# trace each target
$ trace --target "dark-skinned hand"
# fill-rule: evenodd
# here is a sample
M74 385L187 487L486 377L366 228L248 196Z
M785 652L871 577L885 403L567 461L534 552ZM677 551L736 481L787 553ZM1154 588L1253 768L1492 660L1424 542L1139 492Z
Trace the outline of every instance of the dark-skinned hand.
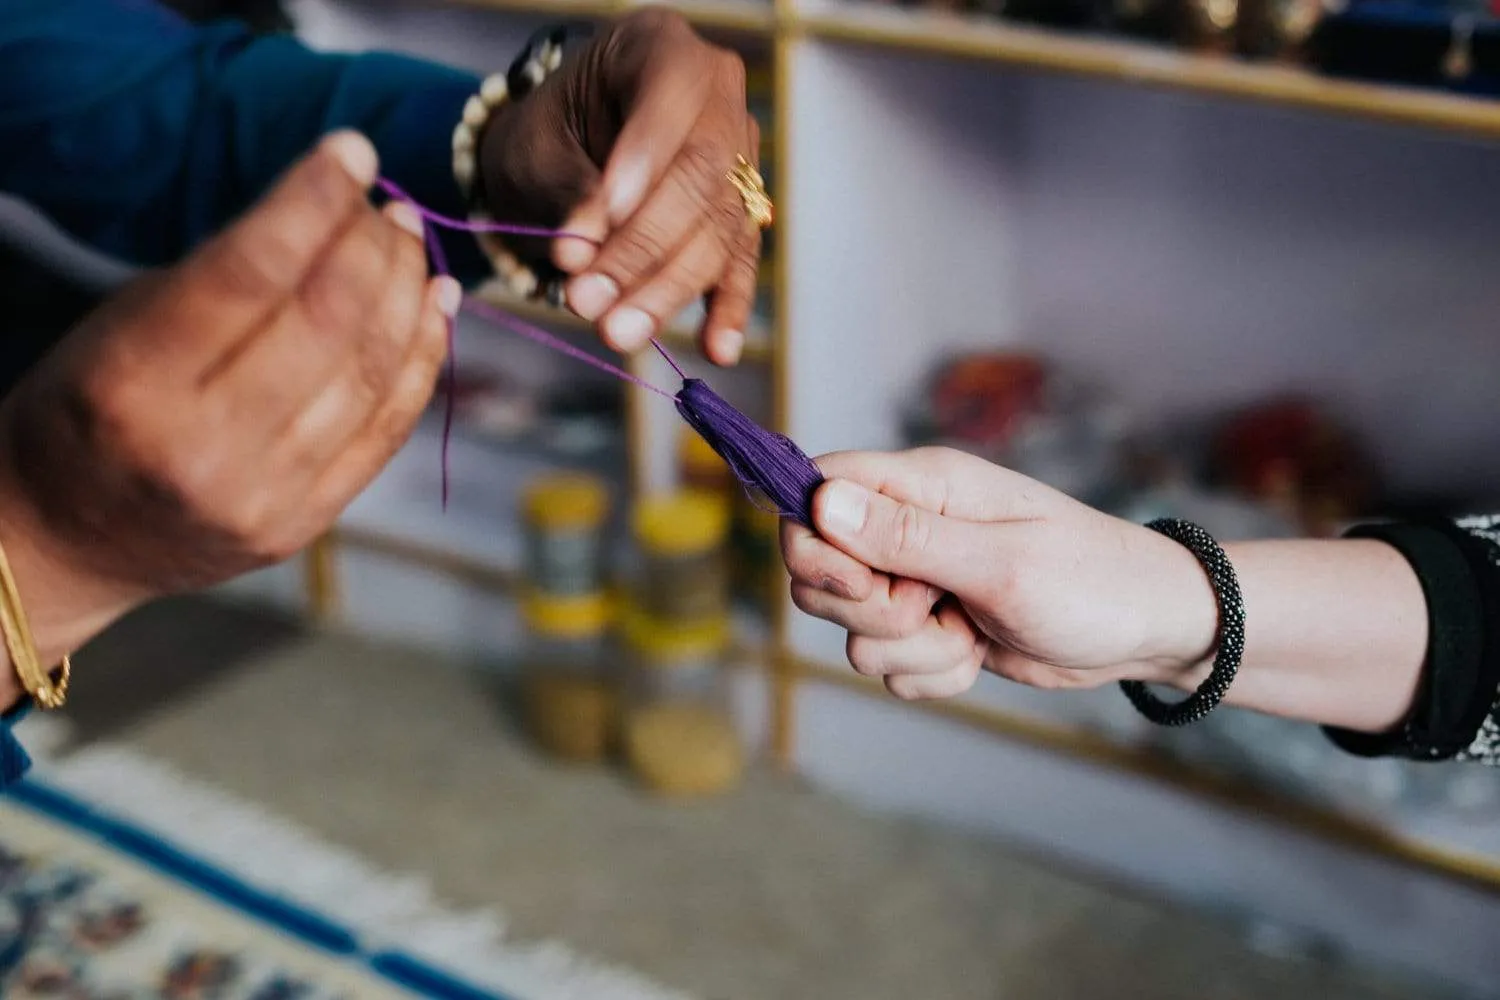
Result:
M526 98L502 108L480 137L480 186L493 214L500 219L564 229L596 241L558 239L549 246L519 246L524 259L546 258L565 274L568 307L597 326L607 344L624 352L639 350L691 302L707 294L709 309L699 337L705 355L717 364L734 364L740 355L755 293L761 237L727 175L740 156L757 163L760 130L746 105L744 65L737 55L701 39L679 13L650 7L625 16L583 46Z

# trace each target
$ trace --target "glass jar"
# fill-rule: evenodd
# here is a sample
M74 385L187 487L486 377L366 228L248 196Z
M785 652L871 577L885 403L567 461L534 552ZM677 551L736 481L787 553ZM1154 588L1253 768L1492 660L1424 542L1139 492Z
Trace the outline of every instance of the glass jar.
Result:
M646 616L665 622L691 622L727 616L729 591L725 546L729 525L729 506L725 497L695 490L689 490L645 499L634 510L633 529L641 561L633 586L634 604Z
M600 761L610 751L616 726L617 700L611 673L609 634L612 607L604 583L604 529L609 513L609 492L602 479L584 474L568 473L539 478L527 489L523 503L527 527L526 576L521 602L522 618L527 631L521 681L522 708L528 731L539 746L562 759L580 762Z
M739 783L745 764L745 754L732 710L726 666L730 629L726 616L692 623L663 622L634 609L624 614L626 669L621 688L621 740L626 763L641 784L661 795L700 796L725 793Z
M618 716L618 700L609 630L611 620L610 603L604 592L559 598L535 591L525 598L521 611L527 630L521 682L522 708L527 730L538 746L560 759L580 763L602 762L614 745Z

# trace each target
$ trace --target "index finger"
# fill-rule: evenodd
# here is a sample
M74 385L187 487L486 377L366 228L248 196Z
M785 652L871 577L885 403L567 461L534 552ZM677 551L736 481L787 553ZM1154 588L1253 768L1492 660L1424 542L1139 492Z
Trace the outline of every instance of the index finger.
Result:
M715 51L696 36L679 14L655 11L637 15L642 21L641 34L669 45L677 38L680 51L663 54L658 45L647 46L634 64L615 67L621 78L606 81L610 90L625 96L625 121L609 153L600 183L563 225L569 231L600 238L634 214L667 172L701 114L711 91L701 84L711 73L709 62ZM592 247L568 244L568 270L577 273L593 261Z
M816 458L815 463L827 479L847 479L886 497L956 520L982 522L1015 521L1040 516L1046 499L1061 495L1034 480L973 455L950 448L922 447L899 452L852 451L832 453Z
M863 563L820 538L814 531L790 519L782 519L780 533L783 560L793 581L851 601L865 601L874 593L877 574Z

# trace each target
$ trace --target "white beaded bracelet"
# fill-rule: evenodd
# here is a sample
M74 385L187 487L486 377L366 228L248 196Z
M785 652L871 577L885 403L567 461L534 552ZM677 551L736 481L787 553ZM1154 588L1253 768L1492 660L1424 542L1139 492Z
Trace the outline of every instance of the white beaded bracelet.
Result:
M494 221L489 213L475 205L474 188L478 170L479 144L483 129L497 110L513 99L520 99L533 90L562 65L564 30L550 29L538 34L509 73L493 73L482 82L479 92L467 100L452 136L452 167L455 180L470 207L469 221L482 222ZM506 289L513 294L529 299L537 295L542 285L535 272L510 251L494 233L475 233L477 241ZM512 77L516 80L516 88L509 85Z
M468 98L452 136L452 167L455 180L466 202L474 206L474 182L478 166L478 148L480 135L493 114L509 100L509 88L506 74L497 73L485 78L477 94ZM535 274L492 233L475 233L476 240L505 288L512 293L528 299L535 294L538 283ZM471 207L469 221L482 222L492 221L487 212Z

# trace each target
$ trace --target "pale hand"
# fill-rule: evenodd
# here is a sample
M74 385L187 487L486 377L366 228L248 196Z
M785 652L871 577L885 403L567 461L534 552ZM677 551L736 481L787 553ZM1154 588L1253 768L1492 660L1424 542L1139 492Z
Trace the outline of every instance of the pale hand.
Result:
M817 460L828 480L814 499L816 533L789 521L783 526L781 547L792 578L792 596L799 609L848 629L848 659L861 674L881 678L893 694L906 699L949 697L968 689L983 670L1041 688L1089 688L1125 678L1171 679L1202 661L1213 645L1217 609L1206 575L1187 549L1144 527L1098 512L1028 478L955 450L933 448L897 453L838 453Z

